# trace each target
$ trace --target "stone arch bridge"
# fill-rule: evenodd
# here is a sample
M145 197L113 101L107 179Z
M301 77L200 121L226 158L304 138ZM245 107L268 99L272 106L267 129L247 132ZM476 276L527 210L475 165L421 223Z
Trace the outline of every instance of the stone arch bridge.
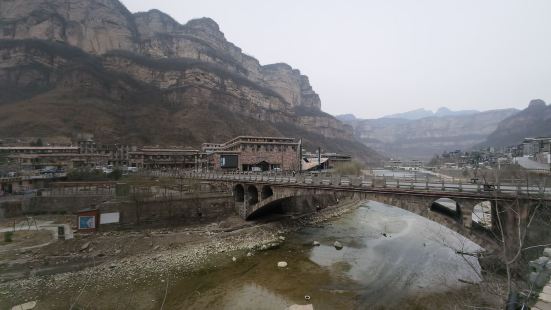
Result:
M504 237L514 242L518 235L519 227L527 222L531 213L539 203L551 205L551 196L523 193L516 190L511 192L481 191L479 186L476 190L463 190L460 186L448 191L444 185L417 187L412 185L392 187L372 181L371 183L343 181L340 177L338 181L315 180L269 177L222 176L210 174L198 174L191 177L214 182L224 182L227 186L232 188L236 210L241 217L248 220L257 218L263 214L274 210L298 213L307 213L332 205L343 199L371 200L398 207L429 219L457 232L487 249L496 249L499 245L495 237L502 229ZM473 222L473 214L475 207L484 201L491 205L491 224L489 229L482 229ZM445 198L454 203L454 209L443 205L440 201ZM500 215L498 224L498 211Z

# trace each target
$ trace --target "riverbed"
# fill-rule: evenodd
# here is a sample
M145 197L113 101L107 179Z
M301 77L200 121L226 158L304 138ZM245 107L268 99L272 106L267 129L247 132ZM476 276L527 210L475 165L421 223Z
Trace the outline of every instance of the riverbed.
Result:
M478 246L449 230L403 210L378 203L370 202L336 220L314 227L309 227L288 235L284 244L277 249L242 258L218 268L179 280L169 291L166 303L173 309L283 309L293 304L313 304L314 309L361 309L380 308L397 309L404 308L433 309L452 308L465 298L465 282L475 283L481 280L478 275L480 268L476 259L456 255L455 250L476 251ZM338 251L333 245L335 241L341 242L345 247ZM276 265L280 261L288 262L288 267L279 269ZM312 246L313 241L318 241L320 246Z
M87 278L81 279L84 284L70 288L46 289L35 293L41 309L56 309L74 307L86 309L185 309L284 309L294 304L312 304L315 309L453 309L475 303L480 306L486 302L474 283L480 282L480 266L475 258L460 256L454 251L473 252L480 249L477 245L446 228L403 210L375 202L366 202L337 218L320 224L310 225L285 236L279 247L263 251L246 249L221 253L207 257L191 272L184 268L182 272L161 272L136 279L128 277L109 282L96 281L93 273ZM334 241L342 242L343 248L339 250L334 247ZM277 267L277 262L285 261L288 265L284 268ZM319 242L320 246L313 246L314 241Z

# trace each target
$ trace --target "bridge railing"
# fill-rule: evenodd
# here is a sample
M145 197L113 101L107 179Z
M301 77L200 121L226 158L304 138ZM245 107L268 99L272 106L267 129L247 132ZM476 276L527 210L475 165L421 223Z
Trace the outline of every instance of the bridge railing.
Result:
M495 192L515 195L519 194L538 195L551 195L551 184L546 184L541 180L522 180L500 181L494 184L486 184L479 182L466 182L461 179L448 179L429 177L424 178L408 177L403 178L391 176L344 176L327 172L319 173L263 172L210 172L176 171L163 172L159 171L150 171L150 176L161 176L210 180L220 180L246 182L257 182L277 184L288 184L349 187L368 188L384 188L406 190L442 191L480 193L487 192Z

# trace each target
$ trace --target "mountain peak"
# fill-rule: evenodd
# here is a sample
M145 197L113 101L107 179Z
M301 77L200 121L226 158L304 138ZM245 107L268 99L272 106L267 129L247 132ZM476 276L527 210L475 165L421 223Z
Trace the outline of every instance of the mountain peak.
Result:
M356 117L354 114L343 114L341 115L337 115L336 118L344 122L352 122L358 119Z
M453 111L446 107L440 107L436 112L435 114L449 113Z
M193 19L187 22L186 25L187 26L191 28L201 29L220 32L220 28L218 24L212 19L207 17L203 17L201 18Z
M530 109L545 108L546 106L546 102L540 99L533 99L535 100L531 100L528 106L528 109Z

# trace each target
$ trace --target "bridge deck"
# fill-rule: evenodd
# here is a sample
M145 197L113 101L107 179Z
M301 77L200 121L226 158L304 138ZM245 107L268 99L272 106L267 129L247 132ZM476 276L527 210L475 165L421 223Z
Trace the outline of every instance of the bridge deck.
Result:
M354 177L297 175L298 176L252 174L229 174L207 173L187 173L179 176L207 181L218 181L263 184L275 186L296 187L311 189L319 189L340 191L402 194L441 197L444 193L451 198L468 198L484 200L493 199L507 200L516 199L542 200L551 201L551 188L539 186L530 186L523 188L518 185L502 184L489 188L484 188L484 184L469 184L445 182L436 183L432 182L402 182L398 179L390 180L385 179Z

